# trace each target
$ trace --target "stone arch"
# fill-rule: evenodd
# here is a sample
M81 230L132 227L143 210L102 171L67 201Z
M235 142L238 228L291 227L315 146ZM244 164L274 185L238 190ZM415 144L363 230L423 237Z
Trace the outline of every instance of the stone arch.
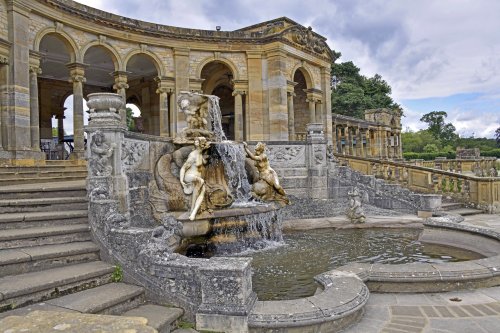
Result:
M156 68L157 70L158 76L166 76L165 71L163 64L160 58L155 54L147 50L132 50L132 51L128 53L124 59L123 64L123 70L126 71L127 65L130 59L134 56L139 54L143 54L149 57L153 64Z
M61 30L56 30L56 28L50 27L44 29L39 32L35 38L34 43L33 50L39 52L40 44L42 40L46 35L53 34L58 36L68 49L68 53L70 54L71 62L75 62L76 60L80 58L79 48L73 38L67 33Z
M233 74L234 81L235 80L239 80L240 78L240 74L236 65L230 60L226 58L216 58L212 56L213 57L208 57L201 61L197 68L196 73L196 77L199 78L201 77L203 68L207 65L212 62L217 62L221 63L225 65L230 69Z
M301 72L304 77L306 81L307 89L309 89L314 88L314 84L313 77L312 73L302 64L298 64L293 68L290 78L292 82L293 80L293 79L298 69Z
M81 50L81 57L78 61L82 63L84 62L85 55L89 49L93 47L100 46L104 48L108 53L110 55L113 62L115 66L115 71L117 71L122 70L123 66L123 63L119 54L115 48L111 45L107 43L104 43L98 40L97 40L87 43Z

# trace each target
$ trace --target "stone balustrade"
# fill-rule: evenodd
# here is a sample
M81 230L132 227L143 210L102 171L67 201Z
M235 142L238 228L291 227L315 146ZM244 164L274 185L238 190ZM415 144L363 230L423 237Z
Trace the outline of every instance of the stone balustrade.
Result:
M367 175L372 175L385 180L395 182L403 185L411 190L423 193L431 193L440 194L452 197L456 200L483 210L489 213L500 213L500 177L482 177L466 175L462 173L441 170L427 166L421 165L351 156L336 155L342 164L347 165L353 169ZM461 161L464 167L464 161Z
M413 165L448 171L460 173L465 174L473 174L477 176L486 177L491 176L492 170L495 166L496 162L496 158L492 157L481 157L483 158L471 159L442 159L438 158L434 160L430 161L425 161L420 159L416 159L410 160L406 163Z

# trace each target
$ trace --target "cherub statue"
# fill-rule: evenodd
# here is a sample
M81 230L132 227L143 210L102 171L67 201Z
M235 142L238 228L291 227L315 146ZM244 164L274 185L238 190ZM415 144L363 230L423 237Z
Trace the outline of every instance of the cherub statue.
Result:
M267 201L279 201L285 204L289 204L289 200L284 190L279 183L278 177L275 171L270 166L268 158L265 152L266 144L259 142L255 148L255 153L253 153L249 150L246 142L243 142L245 151L248 157L255 161L255 165L259 173L259 181L253 184L252 189L253 194L258 198Z
M206 138L202 137L197 137L194 141L195 149L189 154L180 171L179 178L185 194L192 194L189 219L194 220L204 199L206 188L204 177L205 165L207 164L207 160L204 156L204 152L210 145Z
M352 192L348 192L349 200L349 205L346 212L347 217L349 218L352 223L364 223L366 218L365 217L364 211L362 207L361 195L360 194L358 188L354 188Z
M192 105L189 99L182 99L179 104L180 104L180 111L185 113L188 126L189 129L202 129L207 130L207 124L206 115L200 110L200 106L196 106Z
M92 136L91 153L90 159L89 161L93 175L98 176L107 176L111 174L112 168L110 158L116 145L114 143L108 144L104 142L104 136L102 132L98 131Z

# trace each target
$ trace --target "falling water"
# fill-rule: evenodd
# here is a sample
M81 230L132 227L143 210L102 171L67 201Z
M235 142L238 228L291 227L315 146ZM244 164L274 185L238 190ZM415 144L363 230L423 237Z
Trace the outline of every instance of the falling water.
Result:
M217 144L215 146L218 153L224 165L225 174L227 178L230 189L237 203L246 202L251 198L250 193L251 187L248 181L245 168L245 154L241 146L232 142L227 140L226 136L222 128L221 119L221 113L219 103L219 98L216 96L208 96L210 100L208 112L209 112L210 120Z
M228 185L237 203L247 202L251 199L250 190L251 192L251 187L248 181L245 166L245 154L241 146L229 141L222 142L215 145L217 151L224 165L224 170L228 181Z
M222 127L222 117L219 104L219 97L212 95L208 95L210 102L208 107L208 111L210 119L209 118L212 128L212 130L215 136L216 142L226 141L227 139Z

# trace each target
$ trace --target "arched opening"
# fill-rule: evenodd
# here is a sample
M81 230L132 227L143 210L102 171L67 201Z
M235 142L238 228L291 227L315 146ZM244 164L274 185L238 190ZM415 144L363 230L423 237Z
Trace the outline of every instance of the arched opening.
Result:
M156 92L158 86L155 79L159 74L153 59L148 54L140 53L132 56L127 62L126 67L129 88L127 90L127 104L134 104L140 111L139 117L135 119L135 130L142 133L160 135L160 101L159 96Z
M299 137L304 136L306 132L306 126L310 121L310 117L308 107L307 98L307 94L306 92L308 88L306 78L300 67L294 74L293 81L297 83L294 88L295 97L293 97L294 109L294 127L296 136Z
M142 124L143 119L141 115L142 114L137 102L135 102L135 98L132 98L127 100L126 108L127 114L126 112L127 118L127 127L129 131L132 131L142 133L144 129L143 128L143 122Z
M83 62L88 66L85 70L85 87L86 93L103 92L113 92L114 79L113 74L117 69L115 65L116 59L114 59L114 55L106 47L98 45L89 47L84 55Z
M203 93L208 94L215 95L220 98L220 105L222 116L222 125L227 138L231 140L235 140L235 104L233 94L233 74L230 68L225 64L221 62L213 61L204 66L201 72L201 78L203 79L202 88Z
M74 57L67 41L60 35L56 33L49 33L42 38L39 45L39 50L41 54L40 64L41 72L38 76L39 121L40 131L40 144L42 151L44 151L47 159L62 159L68 157L62 152L63 143L57 135L53 139L53 118L56 123L55 129L57 134L57 119L63 120L66 115L64 106L67 96L72 94L72 85L69 81L69 70L66 65L71 62ZM61 130L64 134L64 124L61 123Z

